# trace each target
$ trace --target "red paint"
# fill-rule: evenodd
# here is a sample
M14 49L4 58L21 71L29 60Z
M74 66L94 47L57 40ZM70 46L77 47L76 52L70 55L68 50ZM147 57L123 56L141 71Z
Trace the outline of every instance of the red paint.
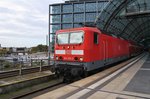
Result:
M141 51L141 47L137 46L137 45L130 42L126 40L122 40L122 39L110 36L103 33L98 29L96 28L86 27L82 27L84 28L78 28L62 30L57 31L56 36L59 33L65 32L76 31L80 30L84 31L84 42L81 44L69 44L61 45L55 44L55 50L65 50L66 52L66 54L64 55L58 55L54 54L55 60L57 55L57 57L63 57L63 61L78 61L80 60L75 60L75 57L79 58L81 57L83 58L83 62L90 62L99 60L103 60L109 58L114 58L124 56L129 56L134 53ZM71 50L84 50L84 55L71 55ZM94 44L94 32L98 33L98 39L99 37L98 44Z

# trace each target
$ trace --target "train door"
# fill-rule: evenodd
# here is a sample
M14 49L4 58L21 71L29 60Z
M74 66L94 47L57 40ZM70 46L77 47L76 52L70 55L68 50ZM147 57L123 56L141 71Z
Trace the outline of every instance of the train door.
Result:
M104 62L106 58L106 55L105 52L106 54L105 50L106 52L105 45L105 41L103 41L103 56Z
M106 60L108 60L108 49L109 51L108 46L108 41L106 41Z
M108 53L108 49L107 45L108 47L108 42L107 41L103 41L103 53L104 57L103 55L104 59L104 63L107 63Z

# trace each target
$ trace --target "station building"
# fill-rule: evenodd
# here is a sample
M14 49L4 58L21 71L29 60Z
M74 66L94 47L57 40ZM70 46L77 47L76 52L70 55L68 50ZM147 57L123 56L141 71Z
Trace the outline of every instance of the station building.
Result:
M98 17L99 15L106 6L110 0L71 0L69 1L65 1L64 3L54 4L50 5L49 8L49 33L51 34L50 36L51 42L52 40L54 44L55 31L62 29L73 28L79 27L83 26L79 24L84 23L94 23Z
M148 48L150 45L150 37L149 33L150 19L150 0L71 0L69 1L65 1L65 3L57 4L50 5L50 13L49 32L51 35L50 37L51 41L54 41L54 37L56 30L70 28L80 27L82 26L78 23L95 23L97 28L104 32L103 33L115 35L117 37L119 37L136 43L141 44Z
M136 43L144 46L144 48L148 48L150 45L150 24L150 0L111 0L107 6L98 17L95 23L96 23L96 27L100 29L102 31L108 34L112 34L116 36Z

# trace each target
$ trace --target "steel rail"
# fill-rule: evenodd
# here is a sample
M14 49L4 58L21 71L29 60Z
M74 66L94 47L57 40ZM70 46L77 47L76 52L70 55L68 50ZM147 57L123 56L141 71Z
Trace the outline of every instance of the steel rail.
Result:
M63 82L63 81L57 82L57 83L53 84L44 88L41 88L41 89L35 90L35 91L29 92L24 94L16 97L12 97L12 99L20 99L20 98L28 97L28 96L42 91L47 89L51 89L51 88L56 87L56 88L52 89L53 90L57 89L57 87L56 86L60 86L60 85L63 85L60 87L67 85L66 83ZM129 60L129 62L126 61L124 61L127 62L127 63L124 64L123 66L120 67L118 67L111 72L111 74L117 71L117 70L120 70L122 68L127 65L132 63L133 66L136 63L145 56L145 54L138 55L140 56L134 57L133 59ZM110 75L110 73L107 74L105 76L100 79L104 78L106 76ZM106 71L108 69L109 70L109 68L106 68ZM87 77L89 77L94 75L91 75ZM56 78L56 81L58 78ZM133 61L134 63L132 63ZM121 63L118 63L121 64ZM135 60L136 60L136 61ZM134 61L135 61L135 62ZM111 67L110 67L111 68ZM113 68L113 67L112 67ZM97 73L96 73L97 74ZM59 87L58 88L59 88Z
M0 72L0 79L5 78L11 77L18 76L20 75L20 69L15 69L17 70L12 70L8 71ZM21 75L29 74L31 73L35 73L40 71L40 67L39 66L37 67L28 68L24 69L21 69ZM42 66L41 71L45 71L50 70L51 66Z

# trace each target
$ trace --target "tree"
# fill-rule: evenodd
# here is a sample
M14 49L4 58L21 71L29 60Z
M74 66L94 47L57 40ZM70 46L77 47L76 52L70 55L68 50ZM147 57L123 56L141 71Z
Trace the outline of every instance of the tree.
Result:
M6 49L0 49L0 56L6 55L8 52Z
M42 52L47 52L48 50L48 46L47 45L43 45L41 44L35 47L32 47L31 49L31 53Z

